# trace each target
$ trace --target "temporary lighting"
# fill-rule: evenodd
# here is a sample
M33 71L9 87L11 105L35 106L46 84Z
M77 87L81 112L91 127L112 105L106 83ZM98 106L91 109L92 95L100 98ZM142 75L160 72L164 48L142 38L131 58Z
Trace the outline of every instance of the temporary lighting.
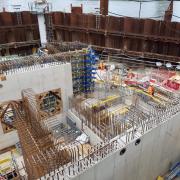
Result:
M172 64L170 63L166 63L166 67L169 68L173 67L172 66Z
M177 64L176 69L180 70L180 65L178 65Z
M162 63L160 62L156 62L156 66L160 67L161 65L162 67Z

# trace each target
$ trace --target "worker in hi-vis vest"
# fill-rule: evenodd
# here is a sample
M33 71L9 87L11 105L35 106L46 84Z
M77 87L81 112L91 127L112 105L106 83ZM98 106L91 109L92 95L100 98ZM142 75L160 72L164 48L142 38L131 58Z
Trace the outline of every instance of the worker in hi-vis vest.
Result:
M154 96L154 92L155 90L153 86L151 84L148 88L148 90L147 90L149 95Z

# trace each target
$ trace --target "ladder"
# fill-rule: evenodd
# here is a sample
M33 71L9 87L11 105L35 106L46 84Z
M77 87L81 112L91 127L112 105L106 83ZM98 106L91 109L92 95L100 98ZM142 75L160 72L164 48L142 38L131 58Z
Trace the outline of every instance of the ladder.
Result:
M100 18L101 18L99 13L97 11L96 14L96 29L100 29Z
M18 25L22 25L22 17L21 12L16 12L17 21Z
M54 39L53 24L53 19L51 14L49 12L47 15L47 20L46 18L47 25L46 23L47 27L46 25L47 29L47 38L49 42L52 42Z

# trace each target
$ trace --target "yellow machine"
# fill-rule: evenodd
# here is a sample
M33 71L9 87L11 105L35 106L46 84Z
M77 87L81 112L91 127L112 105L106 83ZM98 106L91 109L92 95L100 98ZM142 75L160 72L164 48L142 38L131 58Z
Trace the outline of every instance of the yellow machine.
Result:
M109 96L104 99L102 99L97 103L93 104L92 107L96 107L102 105L106 103L111 103L113 101L118 99L120 97L116 95L112 95L114 96Z
M159 177L158 175L157 180L164 180L164 178L160 176Z

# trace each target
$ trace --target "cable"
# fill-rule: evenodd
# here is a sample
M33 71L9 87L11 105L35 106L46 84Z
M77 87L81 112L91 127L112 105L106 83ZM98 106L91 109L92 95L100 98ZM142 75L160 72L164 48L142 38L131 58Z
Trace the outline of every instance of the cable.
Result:
M143 19L147 19L150 18L148 19L159 18L163 18L165 16L155 16L153 17L143 17Z
M180 16L178 16L173 14L172 16L177 17L175 18L180 18Z
M130 17L128 16L127 16L119 14L109 11L108 12L108 13L121 17ZM155 16L153 17L144 17L140 19L146 19L151 18L149 19L157 18L161 18L165 16ZM180 18L180 17L179 16L179 18Z
M109 13L117 16L123 17L127 17L129 16L122 15L115 13L114 13L110 11L107 12Z
M145 3L152 2L156 2L158 0L146 0L148 1L142 0L129 0L129 1L141 3Z
M131 17L129 16L128 16L120 14L110 11L107 12L109 13L116 16L123 17ZM165 16L155 16L153 17L144 17L142 18L141 16L141 19L145 19L150 18L150 19L157 18L161 18ZM99 13L101 12L99 11L95 11ZM99 8L94 8L97 9L101 9ZM180 18L180 17L179 16L179 18Z
M129 16L124 15L116 13L115 13L111 11L108 11L108 13L109 13L116 16L123 17L131 17ZM153 17L141 17L141 19L149 19L147 18L152 19L159 18L163 18L165 16L155 16ZM100 13L100 11L96 11L99 13ZM179 16L179 18L180 18L180 17Z

